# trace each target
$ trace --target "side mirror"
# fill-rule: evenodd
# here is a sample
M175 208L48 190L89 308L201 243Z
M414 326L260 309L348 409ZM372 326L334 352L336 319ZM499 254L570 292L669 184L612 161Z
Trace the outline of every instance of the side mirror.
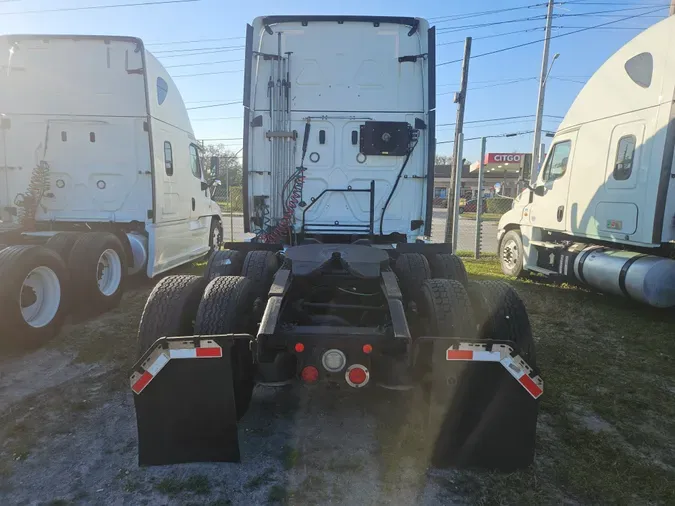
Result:
M218 179L216 179L212 181L211 186L213 187L217 187L222 185L222 182Z
M206 191L209 187L209 185L205 182L202 181L201 184L201 189L202 191Z
M541 185L542 186L536 186L533 190L535 195L541 197L545 195L547 190L545 186Z

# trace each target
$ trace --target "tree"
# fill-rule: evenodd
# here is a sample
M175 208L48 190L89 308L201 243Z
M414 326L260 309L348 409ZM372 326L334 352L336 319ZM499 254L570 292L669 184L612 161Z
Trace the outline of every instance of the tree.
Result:
M222 144L209 144L204 146L201 155L202 161L207 180L220 179L223 186L229 182L230 186L242 186L242 167L236 151L229 150ZM215 167L212 167L212 158L217 156L218 162Z
M451 156L440 155L436 155L435 158L435 165L450 165L452 160Z

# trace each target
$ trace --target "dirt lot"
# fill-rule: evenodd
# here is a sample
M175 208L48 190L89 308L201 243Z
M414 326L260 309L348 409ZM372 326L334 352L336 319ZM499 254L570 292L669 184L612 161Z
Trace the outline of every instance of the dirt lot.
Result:
M330 504L675 504L675 364L673 358L674 314L641 308L624 301L565 286L528 282L515 283L530 312L540 366L546 383L539 421L536 462L532 469L514 474L430 470L421 427L398 410L390 397L379 398L298 387L283 390L258 388L240 429L243 463L174 466L150 469L137 467L134 412L126 375L135 355L135 333L142 307L153 284L138 282L127 291L121 306L113 312L66 326L60 336L47 347L27 354L1 350L0 375L0 504ZM473 277L500 278L496 264L489 260L466 262Z

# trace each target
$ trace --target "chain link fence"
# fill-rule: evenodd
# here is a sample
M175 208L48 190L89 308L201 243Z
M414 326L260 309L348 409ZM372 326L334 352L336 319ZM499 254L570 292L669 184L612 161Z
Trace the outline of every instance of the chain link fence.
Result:
M476 223L477 217L476 200L461 199L457 206L459 213L459 218L458 222L459 232L457 243L457 252L462 256L474 256L477 249L479 256L493 256L498 253L497 234L497 228L498 222L502 215L512 208L513 202L512 198L498 197L483 198L482 205L481 221L478 235L480 240L476 241L477 231ZM431 241L439 243L445 242L445 234L447 218L447 199L435 198L434 202Z
M242 241L244 237L243 208L242 186L219 186L214 190L213 199L221 208L223 219L224 241ZM481 217L480 236L478 247L479 256L491 256L497 254L497 227L500 216L512 208L512 199L501 197L491 197L483 200L483 212ZM463 256L474 256L476 245L476 200L462 200L460 204L461 210L459 217L459 232L457 248L458 253ZM445 241L445 232L447 216L447 199L434 199L432 230L431 238L433 242L441 243Z
M243 210L243 195L241 186L230 186L229 188L221 185L215 189L212 199L220 206L223 219L224 241L243 241L244 237Z

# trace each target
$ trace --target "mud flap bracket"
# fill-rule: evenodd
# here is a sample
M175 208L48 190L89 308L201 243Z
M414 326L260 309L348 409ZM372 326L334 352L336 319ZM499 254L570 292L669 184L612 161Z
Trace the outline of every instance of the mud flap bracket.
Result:
M237 421L231 352L234 343L240 339L252 340L251 335L223 335L161 338L146 352L133 369L130 380L133 395L137 421L139 448L139 464L143 466L196 462L240 462L237 428Z

